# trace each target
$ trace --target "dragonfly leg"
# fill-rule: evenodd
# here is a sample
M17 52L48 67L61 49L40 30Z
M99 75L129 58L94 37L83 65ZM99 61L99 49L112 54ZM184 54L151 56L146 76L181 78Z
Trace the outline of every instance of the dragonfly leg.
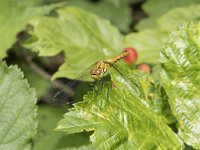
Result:
M106 82L112 86L112 88L117 88L117 84L111 80L110 80Z
M103 88L105 84L108 84L108 80L104 78L101 79L96 81L94 85L94 90L97 95L98 95L98 91L99 91Z
M95 84L94 89L96 92L101 90L103 88L103 84L102 80L97 80Z

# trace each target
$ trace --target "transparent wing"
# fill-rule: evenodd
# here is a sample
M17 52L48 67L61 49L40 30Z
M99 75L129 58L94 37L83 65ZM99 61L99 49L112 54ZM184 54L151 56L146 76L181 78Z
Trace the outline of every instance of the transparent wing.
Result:
M127 71L125 71L129 69L127 67L127 69L122 67L122 66L118 64L115 64L112 66L115 71L119 74L121 79L123 80L124 84L128 85L127 86L127 88L131 89L129 90L138 89L138 85L140 84L138 80L136 80L137 78L133 76L137 76L134 74L129 75L132 77L130 77L124 74L127 74Z
M65 104L69 104L73 103L73 96L75 95L74 91L77 86L83 81L87 79L88 80L89 78L92 82L92 79L90 73L91 69L95 66L96 63L95 63L89 67L82 72L76 77L71 81L66 84L67 85L60 86L58 91L57 91L53 97L53 102L51 103L60 105Z

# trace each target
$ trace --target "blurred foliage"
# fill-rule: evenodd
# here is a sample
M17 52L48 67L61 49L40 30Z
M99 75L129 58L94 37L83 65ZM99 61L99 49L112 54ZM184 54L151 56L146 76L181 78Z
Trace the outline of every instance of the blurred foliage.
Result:
M63 50L65 54L65 63L60 67L58 71L53 77L53 79L60 77L67 77L72 79L74 78L98 60L103 59L109 56L112 56L117 53L120 53L121 45L123 38L119 31L106 20L101 19L95 15L74 7L65 7L67 8L57 10L58 18L52 17L41 17L34 20L30 22L34 29L30 34L32 35L32 38L26 41L25 45L26 47L38 52L40 56L51 56L56 54ZM85 59L79 59L83 57Z
M130 27L132 14L130 4L136 1L137 0L100 0L97 2L91 2L91 0L71 0L69 3L69 5L71 5L79 7L91 12L92 12L104 18L109 20L121 30L121 31L126 32L130 31Z
M171 10L166 13L157 20L158 27L161 31L170 32L171 30L175 30L177 27L185 22L188 22L194 20L198 20L200 16L199 11L200 13L200 5L194 5L190 6L184 7L179 7ZM167 24L166 22L167 19Z
M138 55L141 57L139 57L137 62L139 63L144 62L149 63L153 63L157 64L158 62L160 53L159 53L162 48L164 42L166 38L166 34L163 33L157 30L143 30L143 31L136 33L132 33L128 34L125 38L125 41L123 47L133 47L137 49L138 51Z
M73 79L80 75L81 79L81 72L86 69L98 60L104 59L110 56L114 56L116 52L120 53L120 49L128 46L132 46L136 48L140 56L137 63L143 62L150 63L158 63L159 53L165 40L166 40L167 34L162 32L158 30L145 30L138 33L131 33L126 36L124 41L123 35L121 35L117 29L106 21L98 17L81 10L74 7L67 7L67 8L58 10L58 18L50 17L41 17L34 20L29 23L34 26L34 30L30 32L32 38L26 41L25 46L35 51L39 52L39 55L44 56L49 56L54 55L58 53L62 50L64 50L65 56L65 62L60 68L56 74L54 74L53 79L60 77L65 77ZM185 16L186 17L182 16L182 21L187 21L189 17ZM177 20L172 28L173 29L178 22ZM197 16L193 15L194 20ZM86 78L81 80L90 80ZM80 59L80 57L84 57L84 59ZM77 61L78 59L78 63L72 63ZM185 9L190 10L190 7ZM167 23L164 24L167 26Z
M0 18L0 25L1 23L0 30L0 36L1 34L0 43L0 58L2 58L6 56L6 51L15 43L17 39L16 38L17 33L24 29L27 22L37 16L46 14L57 7L63 6L64 3L47 5L43 6L40 6L39 3L41 0L32 1L22 0L1 0L0 5L0 11L1 9Z
M84 145L86 146L82 146L78 148L71 148L59 149L62 150L95 150L95 147L92 145Z
M89 144L89 135L88 133L84 133L71 135L67 135L63 133L54 131L55 128L57 123L60 119L61 116L66 112L69 107L70 106L60 107L44 105L40 105L38 111L38 118L37 118L39 122L38 126L38 130L37 134L33 140L33 150L42 150L46 149L51 150L66 148L70 148L69 149L77 147L75 148L77 148L84 144Z
M49 56L54 55L58 53L62 50L64 50L65 56L65 62L54 75L53 79L60 77L65 77L73 79L79 75L85 70L95 62L102 59L113 56L120 52L120 50L127 46L133 46L137 48L139 54L140 56L138 62L158 63L159 52L162 47L162 43L165 38L164 34L158 31L154 30L150 30L144 31L140 33L133 33L129 34L124 38L115 27L111 25L106 21L96 16L84 11L74 7L66 7L68 8L58 10L58 18L52 17L40 17L30 22L34 26L34 30L30 32L32 38L26 41L24 44L26 47L38 52L42 56ZM81 80L90 80L86 78ZM79 58L84 57L84 60Z
M199 4L200 2L199 0L165 0L147 0L147 2L143 4L143 9L149 17L140 21L136 27L136 29L140 30L152 28L156 28L157 26L157 19L166 13L170 10L174 8L180 7L183 6L187 6L192 5ZM166 21L167 24L170 22Z

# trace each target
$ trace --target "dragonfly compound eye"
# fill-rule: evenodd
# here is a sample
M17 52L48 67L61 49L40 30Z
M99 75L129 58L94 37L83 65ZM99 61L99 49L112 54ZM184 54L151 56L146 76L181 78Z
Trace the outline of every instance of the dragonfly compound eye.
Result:
M96 69L92 69L90 73L91 73L91 77L95 79L97 79L101 77L103 73L103 70L100 68L94 68Z
M96 70L96 73L97 75L101 75L102 71L102 68L101 70L100 68Z

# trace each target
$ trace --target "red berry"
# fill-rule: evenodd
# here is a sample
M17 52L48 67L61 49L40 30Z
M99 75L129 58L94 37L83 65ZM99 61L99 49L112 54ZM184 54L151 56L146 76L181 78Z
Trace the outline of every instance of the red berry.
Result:
M137 66L137 69L140 70L144 71L146 73L150 73L151 69L150 69L149 65L145 64L141 64Z
M124 61L131 65L132 64L134 64L137 59L138 55L137 51L135 51L137 50L131 47L128 47L123 50L124 51L128 51L129 53L125 58L124 56Z

